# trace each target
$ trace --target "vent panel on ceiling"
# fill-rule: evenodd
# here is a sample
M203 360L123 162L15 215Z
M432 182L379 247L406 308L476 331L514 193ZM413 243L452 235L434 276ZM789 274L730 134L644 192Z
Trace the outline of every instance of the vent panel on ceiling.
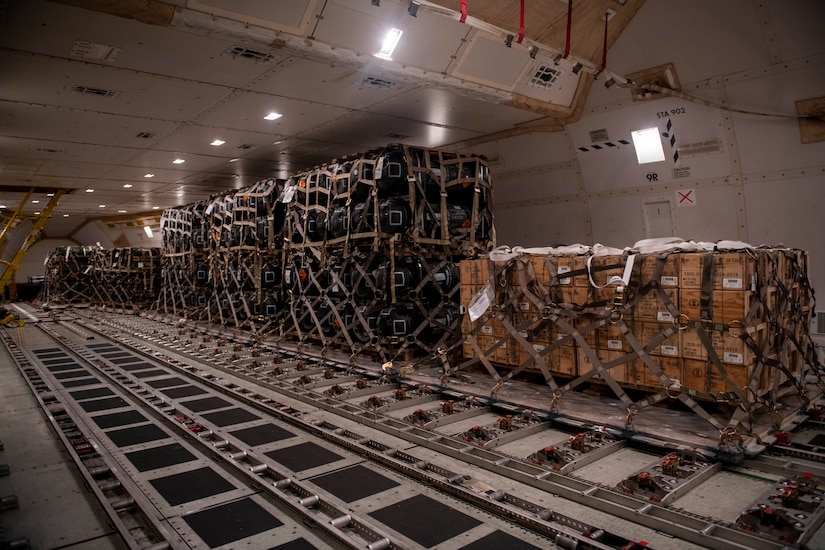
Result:
M245 60L257 63L270 63L277 59L275 55L251 49L241 46L232 46L224 52L224 54L234 59L238 59Z
M374 76L366 76L361 82L362 85L370 86L372 87L384 89L393 89L398 88L398 84L396 82L382 78Z
M550 89L558 80L562 74L562 70L558 68L542 64L534 70L532 74L528 79L528 84L535 87L543 89Z
M72 93L75 93L103 98L115 98L121 95L119 91L110 90L80 85L76 85L71 87Z
M484 35L476 34L470 45L462 54L454 71L453 76L492 86L501 89L512 90L520 78L528 62L534 62L521 48L508 48L501 42Z

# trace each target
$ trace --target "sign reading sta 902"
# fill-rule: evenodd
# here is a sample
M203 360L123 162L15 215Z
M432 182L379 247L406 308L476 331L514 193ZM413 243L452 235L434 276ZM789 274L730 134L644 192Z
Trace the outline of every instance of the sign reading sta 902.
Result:
M669 110L671 111L665 111L657 112L657 118L661 119L662 118L669 118L670 116L674 116L687 113L685 107L680 107Z

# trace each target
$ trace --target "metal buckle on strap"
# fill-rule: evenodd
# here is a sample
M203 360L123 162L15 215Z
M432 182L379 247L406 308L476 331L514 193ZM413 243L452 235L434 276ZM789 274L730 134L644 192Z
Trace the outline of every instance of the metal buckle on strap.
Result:
M679 330L686 330L689 326L690 320L689 316L681 312L678 316L673 319L673 323L677 328Z
M743 330L743 325L741 321L737 320L732 320L728 325L728 331L730 335L734 337L738 337L742 334Z

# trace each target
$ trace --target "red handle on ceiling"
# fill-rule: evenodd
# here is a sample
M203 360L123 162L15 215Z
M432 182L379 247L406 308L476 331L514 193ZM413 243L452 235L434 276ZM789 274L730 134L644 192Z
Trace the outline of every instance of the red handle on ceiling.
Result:
M524 0L520 0L520 28L517 43L522 43L525 33L525 4Z
M567 58L570 52L571 33L572 17L573 0L569 0L568 3L567 33L566 40L566 44L564 53L563 58Z
M459 19L461 23L465 23L466 21L467 15L467 11L466 0L461 0L461 14L460 19Z

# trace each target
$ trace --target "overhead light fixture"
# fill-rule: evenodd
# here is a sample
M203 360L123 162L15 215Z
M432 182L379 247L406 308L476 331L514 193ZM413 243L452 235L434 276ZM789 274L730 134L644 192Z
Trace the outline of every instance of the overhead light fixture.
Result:
M210 144L210 145L215 146L220 146L224 144L225 142L224 140L218 139L214 139Z
M105 208L106 206L106 204L99 204L99 208Z
M282 114L275 112L270 112L263 118L266 120L275 120L282 117Z
M655 127L631 132L631 135L634 145L639 165L657 162L665 161L665 156L658 128Z
M40 215L41 212L40 211L36 211L35 213L34 211L34 215Z
M532 59L535 59L539 50L538 46L535 46L535 45L530 48L529 55Z
M403 33L402 30L395 28L391 28L387 33L382 43L381 49L376 53L374 55L379 58L390 60L392 59L392 55Z
M40 201L38 200L32 200L31 202L34 204L39 204Z
M125 210L118 210L118 213L127 213L127 211Z
M234 159L230 159L228 162L232 163L236 162L240 160L240 158L232 158Z
M90 193L94 192L94 189L90 188L87 188L85 191L85 192Z
M0 204L0 209L5 209L8 207L4 204Z
M505 44L508 48L512 46L513 39L515 38L513 34L508 34L505 40Z
M64 219L65 218L69 217L69 214L63 214Z
M123 185L123 188L132 188L133 186L133 184L131 184L127 183Z
M52 197L56 194L54 193L47 193L46 196L48 197Z
M420 5L418 1L412 0L409 5L408 10L408 14L414 17L416 17Z
M154 235L153 232L152 228L149 226L147 225L143 227L146 234L149 238L153 238Z
M156 175L152 173L147 173L142 177L147 178L152 178Z
M152 208L153 210L157 210L161 207L157 206L153 206Z
M185 161L184 159L176 158L177 159L173 160L173 164L181 164L185 163Z
M573 66L572 71L574 74L578 74L581 70L583 67L583 65L579 62L578 62Z

